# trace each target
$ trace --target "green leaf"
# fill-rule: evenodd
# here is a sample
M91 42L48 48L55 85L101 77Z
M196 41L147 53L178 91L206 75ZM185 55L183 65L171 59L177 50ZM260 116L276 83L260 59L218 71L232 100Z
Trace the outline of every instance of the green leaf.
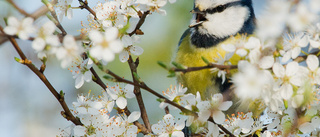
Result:
M176 76L176 73L174 72L173 72L169 73L169 75L167 77L171 78Z
M40 60L42 61L44 65L46 65L47 59L47 57L44 57Z
M114 78L110 76L106 75L104 75L103 78L110 81L114 81Z
M130 28L130 24L129 21L131 17L129 17L127 23L123 28L119 29L120 34L126 34L127 32L126 31Z
M187 68L182 65L178 63L173 61L172 64L173 65L177 68L180 69L185 69Z
M59 93L62 98L63 98L65 94L64 94L63 90L60 90L60 93Z
M161 103L165 101L165 99L159 98L157 99L156 100Z
M201 57L203 61L207 64L211 64L210 63L206 58L202 56L203 57Z
M8 21L7 23L8 19L8 18L5 17L4 19L5 25L8 25Z
M157 64L164 68L165 69L167 69L167 65L166 65L161 61L157 61Z
M14 57L15 61L17 61L19 63L23 63L23 60L17 57Z
M284 100L284 105L287 110L288 107L288 101L286 100Z

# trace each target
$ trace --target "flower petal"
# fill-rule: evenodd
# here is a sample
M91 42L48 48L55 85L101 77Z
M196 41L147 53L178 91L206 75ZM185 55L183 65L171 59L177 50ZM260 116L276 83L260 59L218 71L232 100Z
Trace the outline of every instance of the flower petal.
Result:
M222 124L225 120L225 114L221 111L217 111L215 112L214 112L212 116L214 120L217 124Z
M219 107L219 109L223 111L227 111L232 105L232 101L226 101L222 103L221 103Z
M93 30L89 32L89 38L95 43L101 43L103 41L103 37L101 33L97 30Z
M116 101L117 106L121 109L124 109L127 105L127 100L125 98L121 97L119 97Z
M263 69L268 69L272 67L274 63L274 58L271 54L271 56L265 56L261 59L259 63L259 67Z
M142 48L138 46L133 46L130 48L130 52L135 55L139 56L140 55L144 52L143 48Z
M287 100L291 98L293 94L293 89L291 85L287 83L283 85L282 85L280 89L279 90L282 97L282 98Z
M167 114L163 117L164 123L168 126L173 126L174 124L174 118L171 114Z
M319 60L317 56L313 55L309 55L307 58L306 62L308 67L311 71L315 71L319 66Z
M133 122L138 120L140 118L141 114L139 111L135 111L133 112L129 115L128 120L129 123L133 123Z
M231 44L226 44L228 45L224 45L220 46L223 47L221 48L228 52L233 52L237 49L236 48L235 46Z
M184 137L184 133L181 131L175 131L170 135L173 137Z
M77 77L75 83L75 88L78 89L84 84L84 80L82 75L81 75Z
M286 67L286 74L287 76L291 76L295 75L298 71L299 67L299 64L297 62L293 61L289 63L288 63Z
M276 76L276 77L281 78L285 76L285 69L281 64L277 62L277 63L274 64L272 70L273 68L273 71Z
M124 62L128 61L129 57L129 55L128 51L124 50L119 54L119 57L120 61L124 63Z

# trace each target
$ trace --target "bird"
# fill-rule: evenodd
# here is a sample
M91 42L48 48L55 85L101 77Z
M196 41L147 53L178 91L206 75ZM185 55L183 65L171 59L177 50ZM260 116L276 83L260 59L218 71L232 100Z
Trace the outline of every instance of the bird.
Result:
M240 38L240 35L249 35L253 34L256 27L256 20L254 10L252 4L252 0L194 0L194 6L191 12L193 15L188 29L186 29L180 39L175 56L174 56L172 61L187 67L200 67L208 65L203 61L203 57L212 63L216 63L218 58L221 56L225 56L226 52L222 48L222 46L233 42L235 38ZM217 76L217 74L213 74L209 69L204 69L199 71L194 71L186 73L177 74L177 81L185 87L187 87L187 93L197 94L198 90L201 95L201 99L209 99L213 94L227 92L232 84L229 79L222 84L222 78Z

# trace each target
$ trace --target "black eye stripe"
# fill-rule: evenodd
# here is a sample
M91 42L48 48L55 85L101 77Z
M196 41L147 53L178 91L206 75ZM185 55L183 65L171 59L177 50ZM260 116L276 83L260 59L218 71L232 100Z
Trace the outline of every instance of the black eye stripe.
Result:
M206 12L210 14L217 13L219 13L223 11L227 8L227 4L225 5L220 5L212 9L207 9Z
M223 12L223 11L229 7L237 5L242 5L242 2L240 1L234 1L236 2L231 2L223 5L219 5L214 8L209 9L205 10L205 12L210 14Z

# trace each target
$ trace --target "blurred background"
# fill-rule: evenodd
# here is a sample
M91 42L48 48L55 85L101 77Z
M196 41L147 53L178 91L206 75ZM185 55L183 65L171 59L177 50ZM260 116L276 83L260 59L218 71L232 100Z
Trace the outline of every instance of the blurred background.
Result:
M14 61L14 57L19 57L10 42L6 42L0 46L0 137L54 137L60 134L60 130L65 128L72 124L60 115L61 107L55 98L35 74L34 74L25 66ZM160 93L176 83L175 78L167 78L167 71L161 68L156 61L162 61L169 65L172 56L176 49L177 44L181 35L188 26L191 15L189 12L193 6L193 0L178 0L173 4L167 4L164 8L167 12L167 16L162 16L155 12L147 18L141 29L146 34L141 37L141 42L137 45L142 47L145 51L140 57L140 64L138 70L139 75L147 85ZM53 58L49 58L45 74L50 82L58 91L63 90L66 94L65 98L68 105L72 110L72 102L76 101L77 95L82 94L86 95L90 90L93 95L100 95L102 90L99 86L94 83L85 83L83 87L78 90L74 89L74 80L71 73L66 69L62 69L59 62ZM89 12L85 10L73 9L74 17L70 20L66 18L63 19L62 24L69 34L79 35L81 27L80 21L86 22L86 16ZM151 124L156 123L165 112L158 107L159 103L154 96L142 90ZM117 74L131 80L131 74L127 63L122 63L117 59L113 62L106 66ZM0 25L4 26L3 18L10 16L22 17L13 7L4 0L0 0ZM30 14L43 5L39 0L14 0L18 5ZM28 58L32 60L38 68L41 64L32 50L30 41L17 41ZM258 19L264 7L265 0L253 0L255 10ZM135 99L129 99L128 107L132 111L139 110ZM40 25L47 21L46 17L40 17L34 24ZM93 7L99 0L89 0L89 6ZM78 1L74 0L72 6L79 6ZM112 86L114 83L103 81ZM99 72L102 78L103 73Z

